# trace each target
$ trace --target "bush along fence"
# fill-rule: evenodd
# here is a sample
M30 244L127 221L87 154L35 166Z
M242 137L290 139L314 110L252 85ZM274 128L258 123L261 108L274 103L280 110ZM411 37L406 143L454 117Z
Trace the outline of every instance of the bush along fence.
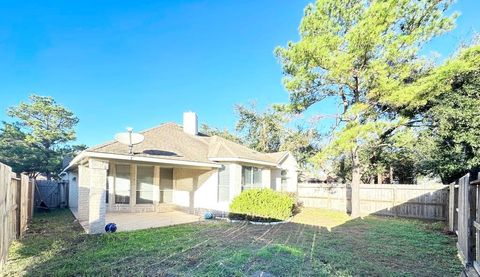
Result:
M464 266L474 268L476 272L480 274L480 211L476 208L480 206L480 173L474 174L470 172L455 182L450 184L449 207L449 230L457 235L457 246L459 256Z
M343 211L350 213L352 210L352 198L358 197L359 215L367 215L371 214L425 219L446 220L448 216L448 186L439 184L429 185L411 185L407 184L403 185L381 184L361 184L358 189L357 196L352 195L352 190L349 184L298 183L298 194L299 200L306 207L320 208Z
M13 173L10 167L0 163L0 271L1 271L6 260L10 244L16 239L23 235L27 228L27 225L33 214L34 205L33 204L34 185L29 179L27 175L22 174L17 178L17 174Z

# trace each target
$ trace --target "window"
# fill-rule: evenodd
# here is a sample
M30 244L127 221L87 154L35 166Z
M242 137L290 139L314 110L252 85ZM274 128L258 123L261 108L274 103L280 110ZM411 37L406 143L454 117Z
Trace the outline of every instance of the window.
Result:
M224 165L219 169L218 184L218 202L220 202L229 201L230 197L229 192L229 167Z
M243 166L242 169L242 179L243 189L258 188L262 187L262 178L261 174L262 170L260 168L248 166Z
M288 182L286 181L288 181L287 172L288 174L287 170L281 170L281 190L283 191L287 191Z
M130 192L131 188L130 175L130 165L116 165L115 188L115 203L118 204L129 204L130 202Z
M171 203L173 199L173 168L161 168L160 173L160 203Z
M153 204L153 190L154 186L153 182L154 178L154 166L137 166L137 176L136 199L136 204Z

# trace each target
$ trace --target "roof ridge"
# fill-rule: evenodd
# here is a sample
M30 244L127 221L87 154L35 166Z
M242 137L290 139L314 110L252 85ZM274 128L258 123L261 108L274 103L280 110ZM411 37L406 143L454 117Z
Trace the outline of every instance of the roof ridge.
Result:
M260 155L267 159L272 161L276 163L284 157L290 152L289 151L285 151L271 152L270 153L258 151L240 143L231 140L218 136L221 140L222 144L225 148L233 157L240 158L250 158L247 156L243 155L239 153L235 154L236 152L227 144L230 143L236 147L240 147L249 152L255 155ZM272 153L282 154L282 156L278 158L273 155L269 154L274 154Z
M208 153L209 157L213 157L217 156L220 148L220 143L218 143L218 138L215 134L213 137L212 135L210 142L209 140L208 151L209 149Z
M266 154L275 159L278 164L279 162L283 161L284 158L288 156L286 155L291 155L291 152L287 150L283 151L281 151L266 153ZM278 155L281 154L281 156L277 157L274 156L277 155Z
M228 142L241 147L258 154L262 154L264 155L269 153L267 153L258 151L247 146L237 142L223 138L221 138Z
M99 148L108 146L118 142L115 140L110 140L101 144L98 144L88 148L87 150L94 150ZM157 128L163 127L163 126L171 124L177 124L174 122L165 122L153 127L138 132L142 134Z
M232 148L228 147L224 141L225 140L229 141L227 139L223 138L222 139L220 142L226 149L231 155L235 157L235 156L239 156L240 155L235 155L235 153L230 149Z
M175 125L179 127L180 126L176 123L172 121L173 122L165 122L150 128L140 131L139 133L144 133L167 125Z

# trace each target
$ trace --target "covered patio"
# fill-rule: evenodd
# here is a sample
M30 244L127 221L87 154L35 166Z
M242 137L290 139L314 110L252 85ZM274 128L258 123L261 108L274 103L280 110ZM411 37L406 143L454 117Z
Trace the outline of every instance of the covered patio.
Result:
M178 211L172 211L168 212L152 212L130 213L106 213L106 223L115 223L117 226L117 231L128 231L162 227L190 223L198 222L202 220L202 217Z

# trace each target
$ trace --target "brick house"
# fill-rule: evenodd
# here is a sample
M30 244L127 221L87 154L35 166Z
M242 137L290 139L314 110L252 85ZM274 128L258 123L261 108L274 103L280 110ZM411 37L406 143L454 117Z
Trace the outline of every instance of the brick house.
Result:
M166 123L142 132L146 140L133 147L133 154L129 153L128 146L113 141L89 148L74 158L65 169L64 178L69 181L69 207L80 222L85 222L84 227L88 233L103 233L106 213L159 212L177 209L198 214L206 211L227 212L230 201L244 189L259 187L265 187L280 191L296 192L297 188L297 162L289 152L261 153L229 140L216 136L207 136L198 132L198 121L195 113L187 112L184 116L183 128L175 123Z

